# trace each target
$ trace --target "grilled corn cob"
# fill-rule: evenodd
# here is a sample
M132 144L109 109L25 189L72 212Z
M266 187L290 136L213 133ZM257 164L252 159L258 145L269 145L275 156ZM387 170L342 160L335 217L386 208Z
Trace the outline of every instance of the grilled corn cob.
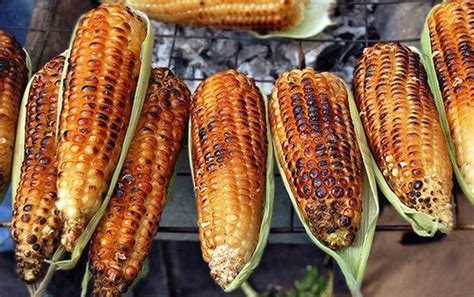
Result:
M330 73L316 73L310 68L302 70L295 70L282 74L274 86L270 108L270 122L278 159L301 212L308 221L316 238L332 249L338 249L352 244L360 227L362 207L362 161L350 115L348 103L348 94L344 83L336 76Z
M18 116L21 97L26 84L27 73L26 60L26 56L21 47L12 36L1 30L0 31L0 124L0 195L4 192L10 180L13 155L13 148L15 139L16 127Z
M265 108L261 95L253 80L238 72L231 70L213 75L200 85L192 98L191 111L192 158L194 177L194 186L197 202L199 234L203 258L208 263L213 277L220 286L225 287L230 284L253 254L258 241L264 205L265 189L266 159L268 146L267 142Z
M434 8L428 19L428 23L432 52L432 57L444 103L448 122L456 151L457 163L470 189L474 193L474 136L473 132L474 126L474 120L472 116L474 109L474 1L447 1Z
M152 18L162 21L185 25L202 26L210 26L224 28L232 28L264 32L285 30L294 27L302 21L306 5L306 1L289 0L245 0L233 1L211 0L206 1L196 0L176 0L172 1L168 0L102 0L102 2L121 2L146 13Z
M168 69L160 68L152 71L141 119L127 155L126 161L121 173L121 177L104 215L93 237L90 252L91 268L95 275L94 296L120 296L134 280L140 271L144 260L150 249L152 241L157 231L161 213L166 201L167 190L180 149L189 112L190 94L185 84Z
M56 184L57 172L54 164L57 110L57 102L62 70L65 58L61 56L57 56L50 61L34 76L29 92L27 106L25 133L25 157L22 165L20 182L14 205L11 234L15 244L15 253L17 264L17 268L20 278L26 282L30 283L38 281L44 274L46 266L45 260L50 258L59 243L59 235L61 224L58 211L55 206L56 196Z
M60 118L59 139L57 152L58 168L58 199L57 206L64 221L64 228L61 241L68 251L72 251L78 238L91 218L100 206L119 157L131 112L133 97L139 74L141 45L146 35L146 27L143 21L129 9L119 4L107 4L92 10L83 16L79 23L72 46L64 89L64 103Z
M354 77L355 96L364 128L367 135L370 148L378 165L391 189L406 206L436 217L450 229L453 224L452 183L452 171L445 141L440 124L432 93L430 92L425 71L418 55L413 53L409 48L396 43L378 44L365 50L363 56L357 64Z

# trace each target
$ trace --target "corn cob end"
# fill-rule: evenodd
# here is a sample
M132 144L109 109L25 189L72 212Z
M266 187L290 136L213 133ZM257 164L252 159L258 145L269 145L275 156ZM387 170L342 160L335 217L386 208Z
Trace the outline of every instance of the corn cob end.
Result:
M113 269L107 269L107 274L100 274L96 275L94 282L93 289L91 296L96 297L120 297L126 289L126 282L120 277L120 271Z
M218 246L214 251L209 262L210 273L213 278L217 284L223 288L227 286L233 281L244 266L244 262L242 258L238 256L237 252L227 246L223 245L224 246Z
M61 238L61 243L68 252L72 252L78 239L83 232L87 224L85 219L79 218L77 219L72 219L64 220L64 224L63 231Z

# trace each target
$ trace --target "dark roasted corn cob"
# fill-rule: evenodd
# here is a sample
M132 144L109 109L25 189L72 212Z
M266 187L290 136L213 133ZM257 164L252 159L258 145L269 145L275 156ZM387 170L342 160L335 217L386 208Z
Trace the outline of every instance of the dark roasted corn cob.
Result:
M432 215L451 228L453 224L452 181L452 171L445 141L441 128L434 100L427 82L427 77L419 56L406 47L396 43L378 44L365 50L356 67L354 78L355 97L371 150L378 165L391 189L398 197L402 203L421 212Z
M291 0L243 0L233 1L211 0L206 1L196 0L102 0L102 2L121 2L146 13L152 18L162 21L185 25L204 26L210 26L224 28L234 28L264 32L285 30L295 26L302 21L306 5L306 1Z
M277 156L300 210L309 223L316 238L332 249L338 249L352 244L360 227L362 206L362 160L350 115L347 90L341 79L330 73L315 73L313 69L295 70L282 74L275 85L270 106L270 120Z
M440 88L443 98L448 122L456 151L457 163L470 189L474 193L474 116L474 61L474 1L469 0L447 1L437 6L430 14L428 21L429 33L432 51L432 56Z
M139 74L141 45L146 35L146 26L142 19L129 9L119 4L101 5L81 17L73 42L69 59L69 65L64 88L64 101L60 119L59 138L57 154L58 166L58 207L64 221L64 229L61 241L68 251L72 251L78 238L91 218L102 204L104 193L108 188L111 177L118 160L130 117L134 94Z
M199 234L203 258L208 263L213 277L220 286L225 287L231 283L251 257L258 241L264 205L267 149L268 149L266 126L265 106L261 95L253 80L238 72L231 70L213 75L201 84L193 96L191 107L193 171L195 192L197 200Z
M15 140L16 128L18 117L21 98L25 87L27 78L26 55L21 47L12 36L1 30L0 31L0 196L4 192L10 181L13 157L13 149Z
M132 142L117 186L106 211L93 237L90 252L91 269L95 275L94 296L121 296L137 276L142 267L143 262L150 250L152 241L157 231L161 213L166 202L167 190L181 146L189 113L190 94L185 84L168 69L161 68L152 70L151 78L140 121Z
M11 234L15 244L15 253L18 273L21 279L29 283L35 282L41 279L45 272L46 264L45 260L50 259L59 242L59 235L61 224L58 211L55 205L56 197L56 183L57 173L54 161L55 149L58 92L65 58L61 56L56 56L36 73L30 87L26 109L25 144L25 154L21 169L21 175L18 189L15 200L11 230Z

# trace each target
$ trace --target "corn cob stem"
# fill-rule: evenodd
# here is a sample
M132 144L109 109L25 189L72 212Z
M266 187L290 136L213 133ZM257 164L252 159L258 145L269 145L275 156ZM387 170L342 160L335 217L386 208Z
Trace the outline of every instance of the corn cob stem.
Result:
M153 70L141 118L132 142L117 186L106 211L93 237L90 252L91 268L95 275L94 289L93 296L120 296L134 280L142 268L143 262L150 250L152 241L157 231L161 213L165 205L168 187L180 149L189 112L190 93L185 84L167 69L162 68Z
M21 97L26 84L27 75L26 58L25 52L12 36L1 30L0 31L0 123L0 195L2 196L7 187L11 177L11 173L15 138L16 127L18 116Z
M265 107L260 93L254 81L235 71L231 70L213 75L201 84L193 96L191 107L191 128L194 187L197 203L199 234L204 261L208 263L213 277L218 284L224 288L233 281L253 254L258 241L264 204L267 146Z
M406 206L437 218L450 229L454 222L452 195L452 171L445 141L441 128L432 93L430 92L425 71L419 57L408 48L396 43L378 44L365 50L363 56L356 66L354 78L355 98L358 105L363 125L368 138L370 148L380 169L391 189Z
M351 121L346 87L338 77L329 73L316 73L311 69L303 69L282 74L275 85L270 106L270 121L276 152L292 191L297 200L299 208L309 222L316 238L332 249L338 249L352 244L360 226L362 206L361 196L362 190L362 159L355 136L354 128Z
M474 78L473 74L474 62L473 52L474 44L474 2L465 0L457 0L455 1L447 1L435 7L429 16L428 21L429 34L431 43L431 52L442 96L451 134L456 151L457 163L470 189L474 193L474 138L472 132L474 125L474 120L472 116L474 99Z
M284 1L280 0L245 0L233 1L211 0L206 1L196 0L105 0L104 2L121 2L146 13L152 18L162 21L185 25L204 26L210 26L224 28L233 28L258 31L260 32L279 31L291 28L295 26L301 22L306 8L306 1L288 0Z
M58 94L61 74L64 63L64 57L58 55L45 65L33 78L28 96L25 132L25 155L22 167L18 190L15 199L12 222L11 234L15 244L15 252L18 273L21 279L28 283L36 282L43 277L46 266L45 259L50 259L59 242L59 235L61 224L55 204L56 198L56 181L57 173L54 161L56 146L55 142Z
M72 251L78 238L91 218L97 211L101 205L120 154L123 141L130 117L134 93L139 75L141 46L146 34L144 21L129 9L119 4L101 5L84 15L80 21L73 42L69 59L69 65L64 87L64 101L60 119L59 138L57 153L58 167L58 208L64 221L64 229L61 241L68 251Z

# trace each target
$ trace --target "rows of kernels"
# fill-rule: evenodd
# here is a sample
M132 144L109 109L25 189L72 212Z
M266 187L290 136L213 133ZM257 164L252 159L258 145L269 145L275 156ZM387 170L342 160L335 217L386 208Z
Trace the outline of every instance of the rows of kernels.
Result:
M12 36L1 30L0 31L0 123L0 195L5 191L10 180L17 121L21 99L26 83L27 76L26 55L21 47Z
M152 17L162 21L187 25L210 26L225 28L235 28L262 31L273 31L284 30L293 27L302 20L306 4L306 1L288 0L247 0L233 1L227 0L223 1L219 0L202 1L198 0L118 0L144 12ZM109 0L104 2L118 2Z
M193 96L191 107L193 165L195 189L197 200L199 233L204 261L208 262L214 279L223 287L231 282L253 254L258 240L264 204L267 145L265 107L260 93L254 81L233 70L215 74L202 83Z
M44 275L46 265L45 259L50 259L59 242L59 235L61 223L55 204L56 198L56 183L57 173L54 160L56 144L55 145L57 110L57 103L61 74L65 58L58 55L45 65L35 76L31 84L27 105L25 133L25 150L18 190L16 194L13 212L11 234L15 244L15 252L18 273L21 279L27 282L36 282Z
M474 3L470 1L451 1L439 5L430 15L428 21L432 51L432 55L438 79L451 132L456 150L457 163L470 188L474 192L474 138L471 133L474 129L474 121L472 117L474 101L474 57L473 53L474 43Z
M280 76L274 88L272 101L270 103L270 120L278 158L300 209L310 224L314 235L329 247L336 249L352 244L360 225L362 206L361 196L362 190L362 168L361 157L349 112L347 90L340 79L329 73L316 73L311 69L291 71Z
M69 65L64 88L64 103L60 121L58 151L58 206L65 221L62 243L69 251L73 249L77 239L90 219L102 204L104 193L107 189L118 159L130 116L135 89L139 75L141 46L146 34L145 23L127 7L116 5L103 5L90 11L82 17L75 35L69 60Z
M92 239L90 254L91 268L95 275L94 294L101 296L101 292L115 292L118 296L125 291L137 276L150 249L153 240L157 231L161 213L166 202L167 191L180 149L189 112L190 94L185 84L167 69L161 68L152 70L151 78L140 121L126 158L119 182L110 201L107 209Z
M354 78L355 96L370 146L378 165L391 189L405 205L436 217L451 227L453 223L452 186L452 171L445 141L441 128L433 97L427 82L427 76L419 57L408 48L395 43L379 44L365 50L363 56L356 67Z

